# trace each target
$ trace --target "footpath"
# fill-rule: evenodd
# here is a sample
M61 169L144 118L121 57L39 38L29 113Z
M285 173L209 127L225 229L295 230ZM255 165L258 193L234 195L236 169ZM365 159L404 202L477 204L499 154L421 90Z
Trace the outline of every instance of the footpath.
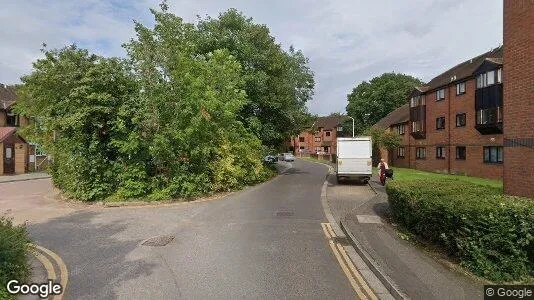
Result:
M483 299L483 283L457 271L447 262L429 254L403 238L393 226L386 221L389 213L389 208L385 187L381 186L377 178L372 178L368 185L355 183L337 183L334 175L330 174L327 192L328 204L335 219L350 238L358 253L369 261L373 270L385 285L389 284L396 292L395 298L426 299Z
M50 175L46 173L42 172L35 172L31 173L27 173L14 175L8 175L0 176L0 183L10 182L23 181L31 180L40 179L50 178Z

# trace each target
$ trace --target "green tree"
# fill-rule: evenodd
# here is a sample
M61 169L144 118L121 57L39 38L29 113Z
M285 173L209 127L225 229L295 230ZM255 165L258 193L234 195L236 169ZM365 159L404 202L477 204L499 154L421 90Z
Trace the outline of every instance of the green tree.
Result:
M245 83L244 88L249 99L240 112L240 116L247 128L251 129L264 145L271 147L279 147L286 138L301 131L308 121L309 116L305 104L313 97L314 79L313 74L308 65L308 60L302 52L290 47L288 51L284 51L271 35L266 25L255 24L252 18L248 18L233 8L215 18L208 17L200 20L198 25L200 36L200 54L209 53L217 49L226 49L242 64Z
M347 97L348 103L346 108L348 115L353 117L355 121L356 134L361 134L368 128L376 123L392 111L406 103L407 103L409 94L415 87L424 84L421 80L408 75L397 73L385 73L368 81L364 81L357 85Z
M34 117L36 121L26 128L25 132L31 140L38 142L53 156L54 162L51 172L55 184L71 196L85 200L90 200L104 197L110 193L116 184L115 170L126 156L137 151L125 153L118 145L121 140L135 134L135 126L132 122L136 105L132 97L137 90L136 83L132 80L126 63L120 59L99 57L74 46L45 52L45 58L37 60L33 65L34 71L29 75L22 77L23 84L19 89L20 98L15 108L22 114Z
M44 52L45 57L36 61L32 73L24 77L16 110L25 115L31 116L36 120L25 131L32 140L41 143L54 160L51 172L54 183L68 195L77 199L92 200L107 198L130 198L147 197L151 199L186 198L212 192L230 190L265 179L271 173L261 164L262 142L243 121L242 111L251 102L246 92L247 76L240 61L225 48L218 48L208 52L200 51L204 37L197 27L168 12L164 2L161 11L152 10L156 21L153 29L135 23L136 38L125 44L128 59L104 58L73 46Z

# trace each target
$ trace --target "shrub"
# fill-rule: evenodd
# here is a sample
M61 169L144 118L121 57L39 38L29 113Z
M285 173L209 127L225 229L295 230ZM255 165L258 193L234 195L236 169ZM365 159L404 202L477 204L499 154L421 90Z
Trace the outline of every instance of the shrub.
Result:
M5 290L8 281L15 279L24 282L28 277L30 273L30 269L26 254L27 254L26 245L29 241L29 240L25 226L15 226L10 219L0 216L0 299L4 299L7 294Z
M498 188L458 181L452 179L440 180L423 179L425 180L392 181L386 188L393 216L398 223L425 240L439 245L450 255L459 259L462 265L473 273L490 280L501 281L521 280L534 275L534 201L523 198L502 195L502 191Z

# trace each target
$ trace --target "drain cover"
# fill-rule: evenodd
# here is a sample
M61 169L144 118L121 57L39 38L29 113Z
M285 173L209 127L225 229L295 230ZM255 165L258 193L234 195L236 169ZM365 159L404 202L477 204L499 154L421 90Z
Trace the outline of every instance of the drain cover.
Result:
M164 246L174 240L174 236L162 235L163 236L158 236L152 237L142 242L141 244L145 246L158 247Z
M279 217L289 217L294 215L294 213L289 211L278 211L277 213L276 211L276 216Z

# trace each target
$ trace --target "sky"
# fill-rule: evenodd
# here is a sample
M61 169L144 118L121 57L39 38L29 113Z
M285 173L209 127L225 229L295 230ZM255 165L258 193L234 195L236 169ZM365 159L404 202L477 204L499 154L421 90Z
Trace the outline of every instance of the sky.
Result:
M316 82L314 99L307 104L311 113L322 115L345 111L347 94L358 84L386 72L405 73L427 81L459 63L497 47L502 44L502 0L402 0L232 0L168 0L170 11L193 23L197 16L215 16L230 8L236 8L259 23L266 24L277 41L286 49L291 45L300 50L309 58ZM133 19L151 27L154 23L149 8L158 8L159 0L24 0L0 0L0 83L9 84L20 83L20 77L32 71L32 62L41 57L41 44L46 43L48 49L59 48L74 43L95 53L106 56L124 56L125 52L120 45L134 37Z

